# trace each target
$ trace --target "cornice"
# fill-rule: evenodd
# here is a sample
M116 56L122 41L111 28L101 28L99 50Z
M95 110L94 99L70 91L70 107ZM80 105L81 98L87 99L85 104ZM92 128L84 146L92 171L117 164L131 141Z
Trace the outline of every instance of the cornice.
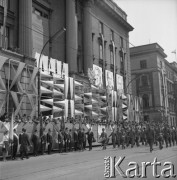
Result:
M95 0L95 4L96 4L102 8L106 12L111 16L116 19L116 21L120 24L128 31L132 31L134 29L126 20L126 14L121 10L123 12L119 13L114 10L116 9L114 9L110 6L107 4L106 0ZM117 5L116 7L118 7ZM122 17L121 15L122 13Z

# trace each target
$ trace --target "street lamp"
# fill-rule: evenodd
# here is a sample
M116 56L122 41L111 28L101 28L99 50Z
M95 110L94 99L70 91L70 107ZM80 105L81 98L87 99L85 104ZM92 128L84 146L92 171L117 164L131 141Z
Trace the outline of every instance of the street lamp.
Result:
M38 119L40 119L40 136L42 136L43 132L43 126L41 114L40 109L41 93L40 88L41 78L40 74L41 70L40 63L42 55L43 52L45 48L48 43L53 41L55 39L63 34L66 30L67 29L63 28L59 30L48 39L44 45L40 53L38 65Z
M141 74L139 75L134 78L130 80L125 88L125 94L127 94L127 90L129 86L132 82L133 81L139 78L145 74Z

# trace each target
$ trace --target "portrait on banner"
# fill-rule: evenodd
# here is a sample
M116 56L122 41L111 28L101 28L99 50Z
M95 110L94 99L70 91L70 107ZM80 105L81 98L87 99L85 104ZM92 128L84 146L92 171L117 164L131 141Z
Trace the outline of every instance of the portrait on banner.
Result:
M93 65L93 69L95 77L94 85L101 88L103 86L102 73L102 68L94 64Z
M117 91L119 94L119 95L123 93L124 92L123 81L123 76L122 76L118 74L116 74L116 81Z
M111 91L114 87L113 73L114 72L112 72L108 70L105 71L106 75L105 77L106 79L106 86L107 90L109 90L111 94Z

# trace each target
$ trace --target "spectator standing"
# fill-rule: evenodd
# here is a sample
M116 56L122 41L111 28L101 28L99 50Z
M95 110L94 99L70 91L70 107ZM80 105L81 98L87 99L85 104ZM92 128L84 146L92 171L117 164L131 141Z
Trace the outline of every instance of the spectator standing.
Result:
M16 156L18 148L19 138L16 132L16 129L14 129L13 137L13 141L12 154L12 160L15 160L16 158Z
M33 144L33 155L36 156L38 155L39 142L39 138L37 134L37 130L35 130L31 137L31 140Z
M48 128L47 138L48 150L48 154L51 154L52 149L53 139L51 134L51 130L49 129Z

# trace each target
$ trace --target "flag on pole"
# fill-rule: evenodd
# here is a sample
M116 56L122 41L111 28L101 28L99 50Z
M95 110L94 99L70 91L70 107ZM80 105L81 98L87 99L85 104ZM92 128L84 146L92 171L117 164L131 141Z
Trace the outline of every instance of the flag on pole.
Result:
M13 141L13 127L14 117L14 113L13 111L11 118L10 124L9 135L9 139Z

